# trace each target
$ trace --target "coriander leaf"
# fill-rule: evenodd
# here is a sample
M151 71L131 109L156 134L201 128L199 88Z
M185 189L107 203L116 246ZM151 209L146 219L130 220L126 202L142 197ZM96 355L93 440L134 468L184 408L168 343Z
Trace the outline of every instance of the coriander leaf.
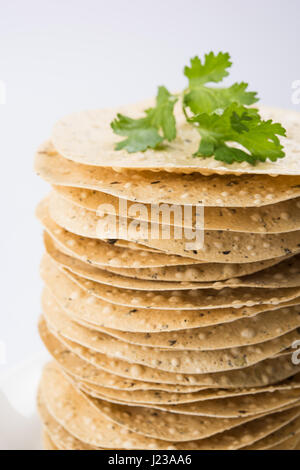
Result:
M274 161L285 156L283 151L283 147L280 143L278 136L285 136L286 132L284 128L280 124L270 121L263 121L256 109L248 108L233 103L220 115L215 113L210 115L203 113L188 120L195 124L197 129L201 136L199 148L195 156L206 157L214 155L215 159L229 163L246 161L251 164L268 159ZM227 144L233 142L240 144L242 148L231 147Z
M218 110L224 110L232 103L238 103L244 105L251 105L257 101L256 94L255 92L250 92L246 91L248 86L246 83L237 83L228 88L211 88L203 86L200 86L196 88L192 88L191 91L184 96L184 105L190 108L192 112L196 114L203 113L211 113Z
M233 112L230 119L232 128L236 131L236 132L241 133L244 131L246 131L246 133L249 129L246 124L247 122L251 121L251 117L245 111L240 117L234 110Z
M222 81L224 77L229 75L227 69L231 67L230 56L228 53L224 53L220 52L217 56L213 52L209 52L211 53L205 55L204 65L202 64L201 59L197 56L191 59L191 67L184 67L184 74L189 80L190 87L192 88L199 85L203 85L206 83L214 82L216 83Z
M250 126L249 131L238 134L235 138L235 140L248 150L255 158L261 161L268 159L275 162L278 158L283 158L285 155L283 148L277 135L286 136L286 131L279 123L275 123L271 120L266 121L261 121L255 126Z
M174 115L174 108L175 104L178 100L178 98L171 94L169 92L164 86L160 86L158 90L158 94L156 100L156 107L150 109L146 111L147 115L150 120L152 125L158 129L162 129L164 138L170 141L174 140L176 136L176 123Z
M189 86L184 95L184 106L189 107L194 114L205 113L211 113L217 110L223 110L233 102L245 105L250 105L254 103L258 100L255 92L251 92L247 91L248 84L243 82L234 84L230 87L226 88L218 88L205 86L211 82L219 82L229 74L227 70L231 65L229 53L220 53L215 56L212 52L205 56L205 60L203 65L200 59L196 57L191 60L191 67L185 67L184 72L189 80Z
M124 136L128 138L118 143L117 142L115 149L117 150L126 149L130 153L141 151L144 151L148 148L154 148L164 140L159 134L155 127L149 127L145 121L145 118L136 120L132 119L121 114L117 114L117 118L110 124L115 133Z
M286 131L281 125L272 121L263 121L256 109L248 107L258 101L257 93L248 91L248 84L244 82L238 83L225 87L208 86L209 84L221 82L229 74L228 70L232 65L229 54L221 52L217 54L211 52L205 55L203 63L198 56L191 59L190 66L184 67L184 73L189 82L188 88L180 94L183 111L187 121L195 127L201 136L198 150L194 156L203 157L213 157L217 160L229 163L246 161L251 164L268 159L274 161L285 156L279 137L285 135ZM119 114L110 125L116 134L127 137L116 145L116 150L125 149L130 152L144 151L149 148L155 149L166 140L171 141L176 138L176 123L174 113L174 107L179 98L171 93L162 85L158 90L155 107L146 110L143 118L135 119ZM186 112L189 107L190 113Z
M230 87L226 89L228 94L228 99L227 101L229 105L232 102L236 102L240 104L249 106L257 102L258 101L257 92L251 92L247 91L248 85L247 83L243 82L239 83L235 83ZM224 90L223 93L224 95Z
M133 119L122 114L118 114L116 119L111 123L111 127L116 134L129 137L116 145L116 150L125 149L130 153L140 151L144 151L148 148L155 148L166 139L170 141L176 138L176 123L174 115L174 108L177 98L168 91L165 87L161 86L158 90L156 101L156 106L145 111L145 117L138 119ZM158 133L162 129L162 136Z
M215 151L215 159L219 161L222 161L226 163L231 164L235 162L247 162L250 164L255 165L256 163L256 159L246 152L240 149L232 147L228 147L227 145L225 145L218 147Z

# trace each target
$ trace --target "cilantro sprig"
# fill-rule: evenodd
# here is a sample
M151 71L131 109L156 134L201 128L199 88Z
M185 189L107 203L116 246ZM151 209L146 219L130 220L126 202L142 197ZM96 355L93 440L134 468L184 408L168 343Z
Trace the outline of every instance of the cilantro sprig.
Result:
M125 149L130 153L144 151L149 148L156 149L166 140L170 142L176 138L176 122L173 108L180 97L183 111L189 124L195 127L201 137L199 147L194 156L204 158L213 157L228 164L245 161L253 165L260 161L270 160L274 161L285 156L283 149L278 136L285 136L286 132L281 124L262 120L257 109L249 107L258 101L257 93L248 91L248 84L244 82L234 84L228 87L208 86L220 82L229 75L228 69L232 66L229 54L220 52L216 55L212 52L206 54L203 63L199 57L194 57L184 69L184 74L188 80L188 86L179 96L172 94L163 86L159 87L155 107L146 110L143 118L135 119L119 114L111 124L113 130L116 134L127 137L116 145L116 150Z
M117 118L111 123L111 127L116 134L123 136L127 136L126 140L119 142L116 146L116 150L125 149L130 153L140 151L144 151L148 148L155 148L165 140L171 141L175 139L176 135L176 123L174 115L174 106L178 98L170 93L165 87L160 85L156 99L156 106L145 111L145 117L138 119L134 119L117 113Z
M230 164L234 162L241 162L245 161L253 165L258 161L266 161L267 158L273 161L284 157L283 148L279 140L278 135L285 136L285 130L280 124L274 123L270 120L266 121L261 120L258 111L253 108L246 108L233 102L221 115L202 113L188 120L196 126L202 138L200 142L199 148L195 155L207 157L214 156L216 160L223 161ZM239 144L242 148L227 144L233 142Z
M234 83L231 87L225 88L208 87L207 83L220 83L229 73L227 69L231 67L230 57L228 53L220 52L217 56L212 52L205 56L205 60L203 64L198 56L190 60L192 66L184 68L184 73L190 82L188 88L184 93L184 106L189 107L194 114L205 113L209 114L218 110L224 110L233 102L245 105L251 105L257 101L256 92L247 92L248 83Z

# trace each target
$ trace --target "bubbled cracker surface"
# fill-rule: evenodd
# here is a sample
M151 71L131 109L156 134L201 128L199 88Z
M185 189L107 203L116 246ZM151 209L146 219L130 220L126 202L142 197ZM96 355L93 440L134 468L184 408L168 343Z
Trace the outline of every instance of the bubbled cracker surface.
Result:
M85 290L81 288L53 264L48 264L47 269L44 262L42 275L47 287L56 300L59 306L71 316L77 320L91 325L91 328L104 327L126 331L139 332L172 331L211 325L225 323L245 317L251 317L265 311L288 307L299 303L299 297L283 303L263 304L255 306L244 306L240 304L225 308L180 310L166 309L151 309L151 316L148 309L125 307L107 302L93 295L88 294Z
M51 413L67 430L71 429L75 437L84 436L83 441L91 445L96 443L102 447L109 447L106 445L108 435L112 440L112 444L117 440L116 431L126 438L126 448L135 448L140 439L144 439L144 445L148 448L162 445L163 441L155 439L152 435L157 433L159 427L161 433L166 439L164 446L169 442L174 449L179 445L184 447L191 446L198 447L203 442L197 440L197 436L201 435L203 439L213 437L220 432L236 428L252 421L251 418L219 419L200 417L195 420L181 414L182 426L190 424L182 436L183 429L177 427L178 421L173 415L166 412L159 412L160 422L156 424L157 416L148 416L147 421L149 425L146 430L143 418L139 418L140 410L135 413L132 421L125 411L120 419L122 426L117 421L116 416L112 417L108 410L111 405L96 406L91 403L91 399L77 391L72 383L68 381L54 365L49 365L44 371L41 386L42 397ZM269 416L269 420L265 422L265 433L271 432L279 426L284 424L297 414L297 408L291 412L279 413ZM256 431L252 430L252 440L262 435L257 431L259 427L256 422ZM186 441L184 435L193 433L196 440ZM81 422L77 418L77 410L81 410L82 418ZM77 406L74 410L71 406L70 401ZM139 429L139 434L130 428ZM55 391L51 390L55 385ZM218 442L221 437L217 436ZM260 419L261 414L256 417ZM105 429L105 436L102 434Z
M196 171L206 174L217 173L221 174L232 173L244 174L248 173L252 174L283 175L287 174L300 175L299 159L300 153L300 140L299 136L300 124L300 114L293 111L288 111L264 108L264 112L266 119L271 114L276 121L284 121L287 128L287 138L281 138L286 157L275 162L259 162L255 167L245 162L241 163L227 164L211 158L196 158L192 157L199 147L199 133L187 121L178 103L175 108L177 123L177 136L175 140L169 143L162 149L149 149L144 152L136 152L128 156L128 152L124 149L119 151L115 151L115 145L121 139L114 134L110 124L119 112L135 117L140 116L143 110L149 108L145 102L117 109L107 109L76 112L60 120L54 127L51 139L56 150L67 159L84 164L112 168L149 169L176 169L182 171Z
M225 418L234 418L250 416L254 416L261 413L267 413L275 411L292 404L299 406L300 402L298 389L291 391L277 391L239 397L220 398L189 404L171 405L160 405L156 408L166 411L185 414L195 416L205 416Z
M226 287L236 288L239 287L258 287L263 288L296 287L300 286L300 256L298 255L288 259L280 263L276 266L242 278L234 278L221 282L193 282L171 281L172 282L153 280L147 280L125 277L119 274L91 266L89 263L85 263L63 253L56 248L50 237L46 234L44 237L44 243L47 253L53 261L75 274L88 280L94 281L99 283L121 288L133 288L137 290L146 290L161 291L197 289L215 289L219 290Z
M41 387L39 387L37 402L39 415L45 428L47 433L55 444L61 450L93 450L94 448L88 445L77 439L73 436L60 424L53 417L48 410L42 395Z
M238 347L246 345L258 344L264 341L278 337L288 332L300 327L300 310L299 305L296 306L263 313L250 319L241 319L227 324L210 327L195 328L191 330L182 330L178 332L146 333L130 333L104 328L100 329L105 333L129 343L145 346L172 349L187 350L213 350L219 348L234 347ZM89 328L89 324L84 325Z
M170 238L164 239L165 235L164 231L169 229L165 226L161 226L162 230L159 235L159 239L154 239L151 235L150 226L146 223L139 227L137 233L130 231L129 219L125 219L129 226L121 227L119 219L117 219L119 237L131 241L138 241L145 245L172 255L185 256L199 261L229 263L250 263L280 257L299 252L300 248L300 231L276 234L252 234L241 232L217 231L205 231L203 248L190 250L187 246L191 239L189 230L185 230L181 238L177 239L175 231L170 231ZM50 198L49 207L51 218L60 226L67 230L80 236L98 239L104 236L101 228L105 226L105 221L93 212L81 208L52 193ZM112 231L112 238L116 234Z
M204 440L202 447L205 448L217 450L222 450L230 448L235 449L242 448L246 450L245 443L253 441L256 441L256 447L259 449L264 449L264 440L268 438L272 445L281 441L277 436L278 430L268 435L269 429L263 432L262 428L265 423L264 417L261 419L256 421L256 432L245 436L247 425L242 425L231 431L226 431L215 437ZM60 448L64 450L100 450L100 449L86 444L78 440L71 435L51 416L41 398L40 396L39 403L39 411L44 423L46 423L47 432L50 434ZM288 422L292 413L288 412L281 416L281 422ZM281 427L288 432L291 428L289 423ZM267 438L258 440L263 434L267 434ZM280 426L281 423L277 424L272 428ZM237 438L238 433L240 433L241 439ZM298 421L295 418L292 423ZM251 431L251 423L248 427ZM200 443L198 443L199 448Z
M133 280L127 277L112 273L106 270L103 270L69 256L56 249L54 244L51 239L51 237L46 234L44 237L44 243L47 254L57 263L73 272L73 273L90 280L117 287L125 288L132 287L142 290L147 290L151 289L159 291L162 290L197 288L196 283L168 282L161 283L148 280Z
M58 370L52 366L52 368L44 370L44 376L48 373L51 379L45 383L42 379L42 393L47 407L51 413L58 421L62 425L77 438L91 445L102 446L107 448L120 446L123 438L125 442L130 442L129 448L133 449L137 449L143 446L145 439L141 436L117 425L106 419L103 415L99 416L95 416L92 408L84 398L72 387ZM155 447L162 449L164 448L164 442L160 440L153 440L151 444Z
M300 371L300 367L292 364L290 356L280 357L263 361L254 366L249 367L246 371L240 370L210 374L180 374L168 372L143 366L136 364L131 364L121 359L113 359L103 354L98 353L97 358L90 352L88 348L80 347L76 344L55 332L55 337L62 345L73 353L73 355L81 359L77 374L84 374L83 381L87 380L93 383L95 379L99 376L98 370L102 371L111 372L122 377L126 378L155 383L159 382L169 384L191 385L212 388L216 389L221 388L226 390L236 388L243 389L243 387L265 387L282 381L296 374ZM46 327L44 320L42 322L42 338L54 335ZM256 393L257 389L252 388L250 393ZM48 338L45 343L48 344Z
M278 338L267 341L254 346L247 346L213 350L198 350L200 351L188 350L183 351L156 348L152 349L133 344L126 343L106 334L98 332L97 336L93 336L89 330L77 324L70 322L66 316L59 315L59 311L54 312L46 316L51 331L62 336L75 343L75 353L77 348L79 353L82 346L89 349L89 353L96 364L98 360L98 353L100 353L100 362L103 354L113 358L123 359L128 362L157 368L163 370L176 373L207 373L238 369L245 368L275 355L283 349L291 346L294 341L299 340L299 332L294 330Z
M182 441L200 439L207 437L204 433L203 426L211 427L212 423L216 427L216 417L220 418L217 425L224 427L224 422L229 415L229 423L236 425L240 424L238 415L230 416L230 412L225 413L226 417L218 416L218 410L223 409L220 402L219 408L214 401L211 401L207 408L207 413L212 413L212 416L206 415L196 415L182 414L178 413L178 416L158 408L152 411L145 409L145 407L123 406L98 399L91 399L91 403L102 413L107 417L120 424L150 437L156 436L159 429L162 438ZM256 412L256 417L268 411L272 411L272 405L267 405L267 397L263 398L254 405ZM287 395L285 399L278 398L277 402L278 408L285 404L289 404ZM160 429L163 422L170 425L164 430ZM295 401L295 392L289 396ZM238 398L239 403L243 406L243 399ZM226 400L220 400L226 407Z
M95 369L95 367L85 362L78 356L71 351L55 336L51 334L44 319L40 318L39 329L40 335L47 349L51 355L68 375L72 376L79 382L87 386L95 385L99 387L132 392L139 391L147 391L154 396L157 391L167 392L175 394L188 394L198 392L206 388L205 387L189 385L190 384L173 384L149 382L119 376L101 369ZM200 399L203 394L195 393L196 399ZM287 387L298 386L298 382L292 383Z
M68 278L80 288L74 299L70 297L69 301L76 300L77 304L80 301L81 293L85 291L91 298L88 304L93 305L92 299L103 301L113 305L119 305L125 307L137 307L148 310L200 310L233 307L238 309L244 307L250 307L269 304L276 306L295 299L300 296L300 288L285 288L276 290L276 297L274 297L274 291L270 289L250 288L252 289L242 288L232 289L228 287L224 289L216 291L212 289L201 289L188 291L184 291L160 292L151 291L147 292L127 289L121 289L86 280L61 267L51 260L49 256L45 254L41 266L41 272L46 281L50 273L58 279L60 271L62 279Z
M234 207L230 208L204 207L204 226L206 230L225 230L252 233L277 233L293 231L300 229L300 199L296 198L291 200L259 207L250 207L246 208ZM60 186L55 186L54 191L70 202L82 208L99 213L99 205L107 205L104 213L121 216L123 209L118 198L98 191L86 190L76 188ZM137 209L136 203L130 201L122 200L126 202L126 216L133 219L136 215L141 221L151 221L151 205L145 204L145 209L137 213ZM168 221L170 225L190 227L195 227L197 221L196 216L196 207L194 207L191 219L184 221L182 217L174 217L174 212L170 212L170 220ZM162 224L166 223L160 211L158 222ZM184 205L179 205L174 207L183 214Z
M175 332L151 333L135 333L123 332L102 327L96 330L88 324L83 322L76 322L62 310L51 296L43 298L43 312L47 321L62 334L75 341L81 342L79 338L84 337L91 349L97 349L97 345L101 345L103 333L129 344L172 350L196 350L200 351L221 349L258 344L281 336L300 327L300 305L262 313L250 319L243 319L211 327L197 328Z
M283 347L287 347L291 346L293 342L299 340L299 332L291 332L279 340L275 339L253 347L243 347L226 350L208 351L185 351L184 353L176 351L161 350L157 349L149 351L145 348L134 345L123 344L117 341L103 335L101 345L91 348L89 344L81 334L80 338L70 338L75 341L74 351L82 355L82 346L89 349L89 354L93 359L93 363L97 364L99 359L98 354L100 352L100 363L103 354L113 358L122 359L130 363L135 364L143 365L169 372L184 374L196 374L213 373L247 368L275 355ZM69 339L71 335L68 335L64 332L63 336ZM53 331L59 333L54 327ZM53 325L50 326L52 331Z
M245 448L245 450L257 450L262 448L266 450L270 449L272 446L277 445L284 442L292 436L296 435L300 439L299 435L300 431L300 418L298 417L289 423L270 435L254 444Z
M137 449L174 449L189 450L262 449L289 450L298 447L300 367L292 364L293 342L299 339L300 280L299 275L300 228L299 119L297 113L266 109L263 113L283 122L288 129L288 139L283 139L289 156L275 164L260 164L253 168L246 164L226 167L212 159L189 159L189 146L195 143L193 136L186 142L188 129L180 126L178 137L171 152L147 152L126 160L122 152L113 152L114 165L101 162L94 151L108 144L99 124L88 129L96 114L77 115L77 131L69 121L55 136L55 143L46 143L37 152L35 166L39 175L54 186L55 194L41 203L37 214L46 231L45 244L48 255L43 259L41 273L46 286L42 298L43 316L38 324L41 337L56 364L46 366L39 391L38 404L48 446L66 450ZM144 202L149 211L151 203L161 203L205 205L205 245L203 250L187 251L183 240L149 240L148 236L131 237L121 233L119 239L109 236L98 240L97 227L102 217L97 211L99 204L110 204L119 216L118 197L125 198L130 210L135 202ZM171 232L182 224L170 217ZM111 150L106 148L100 155L105 159ZM292 176L285 175L287 162ZM142 236L148 224L141 224ZM275 178L268 176L271 172L280 174ZM142 220L149 221L149 215L143 215ZM194 213L190 226L196 221Z
M138 279L165 281L198 282L213 281L215 282L248 275L265 269L281 262L286 257L254 263L233 264L227 263L206 263L196 264L192 266L173 266L146 268L116 268L108 266L102 268L112 272L127 277Z
M137 172L131 170L119 172L109 169L83 165L69 161L58 154L49 143L45 143L36 154L35 165L36 173L49 183L55 185L68 186L99 191L136 202L151 203L188 204L218 207L258 207L295 198L300 196L300 176L279 176L275 178L265 175L217 175L205 176L193 173L185 175L162 172L141 171Z
M126 267L152 267L186 265L197 264L197 261L188 258L166 255L162 253L150 252L141 250L131 249L132 246L124 248L116 245L114 239L107 243L101 240L90 239L78 236L65 230L54 222L49 216L47 202L43 201L38 207L37 211L37 215L47 232L60 247L69 254L81 260L97 266Z

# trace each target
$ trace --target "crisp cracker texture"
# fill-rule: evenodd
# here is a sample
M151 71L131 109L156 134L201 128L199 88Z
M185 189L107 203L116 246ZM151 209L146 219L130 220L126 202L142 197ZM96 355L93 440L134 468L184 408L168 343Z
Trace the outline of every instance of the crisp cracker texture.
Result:
M300 140L299 136L300 120L300 114L292 111L279 111L265 108L264 114L267 119L271 117L278 121L282 120L287 128L287 138L282 138L286 157L275 162L261 162L254 166L247 163L235 163L231 165L216 161L212 158L196 158L192 157L198 149L199 141L199 133L187 123L179 104L176 109L177 127L177 138L161 150L155 150L149 149L144 152L137 152L129 155L126 150L115 151L115 145L119 140L114 134L110 125L117 113L124 113L134 117L140 117L142 110L149 108L149 103L144 102L136 105L129 106L125 108L77 112L65 117L55 125L51 139L56 150L66 158L82 164L115 168L146 169L163 169L185 171L195 171L205 174L217 173L222 174L231 173L244 174L289 175L300 175L300 169L299 159L300 153Z
M56 152L51 143L45 142L37 152L35 160L35 169L38 175L51 184L96 190L115 196L137 202L157 204L163 203L174 204L188 204L218 207L258 207L291 199L300 196L300 176L294 176L280 175L275 178L268 175L256 175L246 174L236 175L232 174L220 175L214 174L207 176L194 172L190 174L172 173L163 170L158 172L129 170L119 171L87 165L80 164L66 159Z
M287 130L287 137L281 139L287 156L274 163L268 161L252 166L246 163L228 165L213 158L196 158L192 156L199 144L199 133L187 123L180 108L176 104L177 138L160 149L131 154L113 149L119 138L111 130L110 123L116 115L116 109L81 112L65 117L56 124L50 140L38 149L35 159L36 172L51 185L51 192L37 207L37 216L44 230L45 253L41 263L41 276L44 284L39 331L41 338L53 361L44 368L38 392L38 408L42 423L44 448L52 450L297 450L300 444L300 365L297 360L297 345L300 339L300 113L261 107L262 118L281 122ZM187 244L203 207L204 211L203 229L204 245L190 250ZM157 237L151 237L151 210L153 203L174 205L167 218L161 211L156 221ZM140 116L142 111L151 105L150 101L121 110L128 116ZM102 231L108 215L114 215L121 228L116 236L111 222L106 233ZM193 206L189 220L175 216L178 212L184 213L185 206ZM134 232L126 230L132 226L140 228ZM142 202L145 210L136 210ZM178 229L183 229L181 237L177 237Z

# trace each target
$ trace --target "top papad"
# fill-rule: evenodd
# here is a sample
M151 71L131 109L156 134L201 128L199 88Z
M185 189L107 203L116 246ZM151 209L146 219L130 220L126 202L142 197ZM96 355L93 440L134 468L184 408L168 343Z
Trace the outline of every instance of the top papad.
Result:
M54 127L51 140L56 150L64 157L79 163L95 166L117 168L165 170L172 171L179 171L183 173L198 172L205 175L214 174L252 174L277 175L300 175L300 113L293 111L264 107L260 107L261 116L265 119L272 119L277 122L281 122L287 131L287 137L281 138L281 142L284 147L285 157L274 162L260 162L253 166L246 162L229 164L210 158L196 158L192 156L198 149L200 137L196 129L188 124L179 104L175 108L175 112L177 124L177 136L175 140L156 150L149 149L144 152L129 153L125 150L116 151L115 146L121 139L113 133L110 124L119 112L134 118L140 117L143 111L154 103L150 99L140 103L114 109L105 109L76 112L60 120Z

